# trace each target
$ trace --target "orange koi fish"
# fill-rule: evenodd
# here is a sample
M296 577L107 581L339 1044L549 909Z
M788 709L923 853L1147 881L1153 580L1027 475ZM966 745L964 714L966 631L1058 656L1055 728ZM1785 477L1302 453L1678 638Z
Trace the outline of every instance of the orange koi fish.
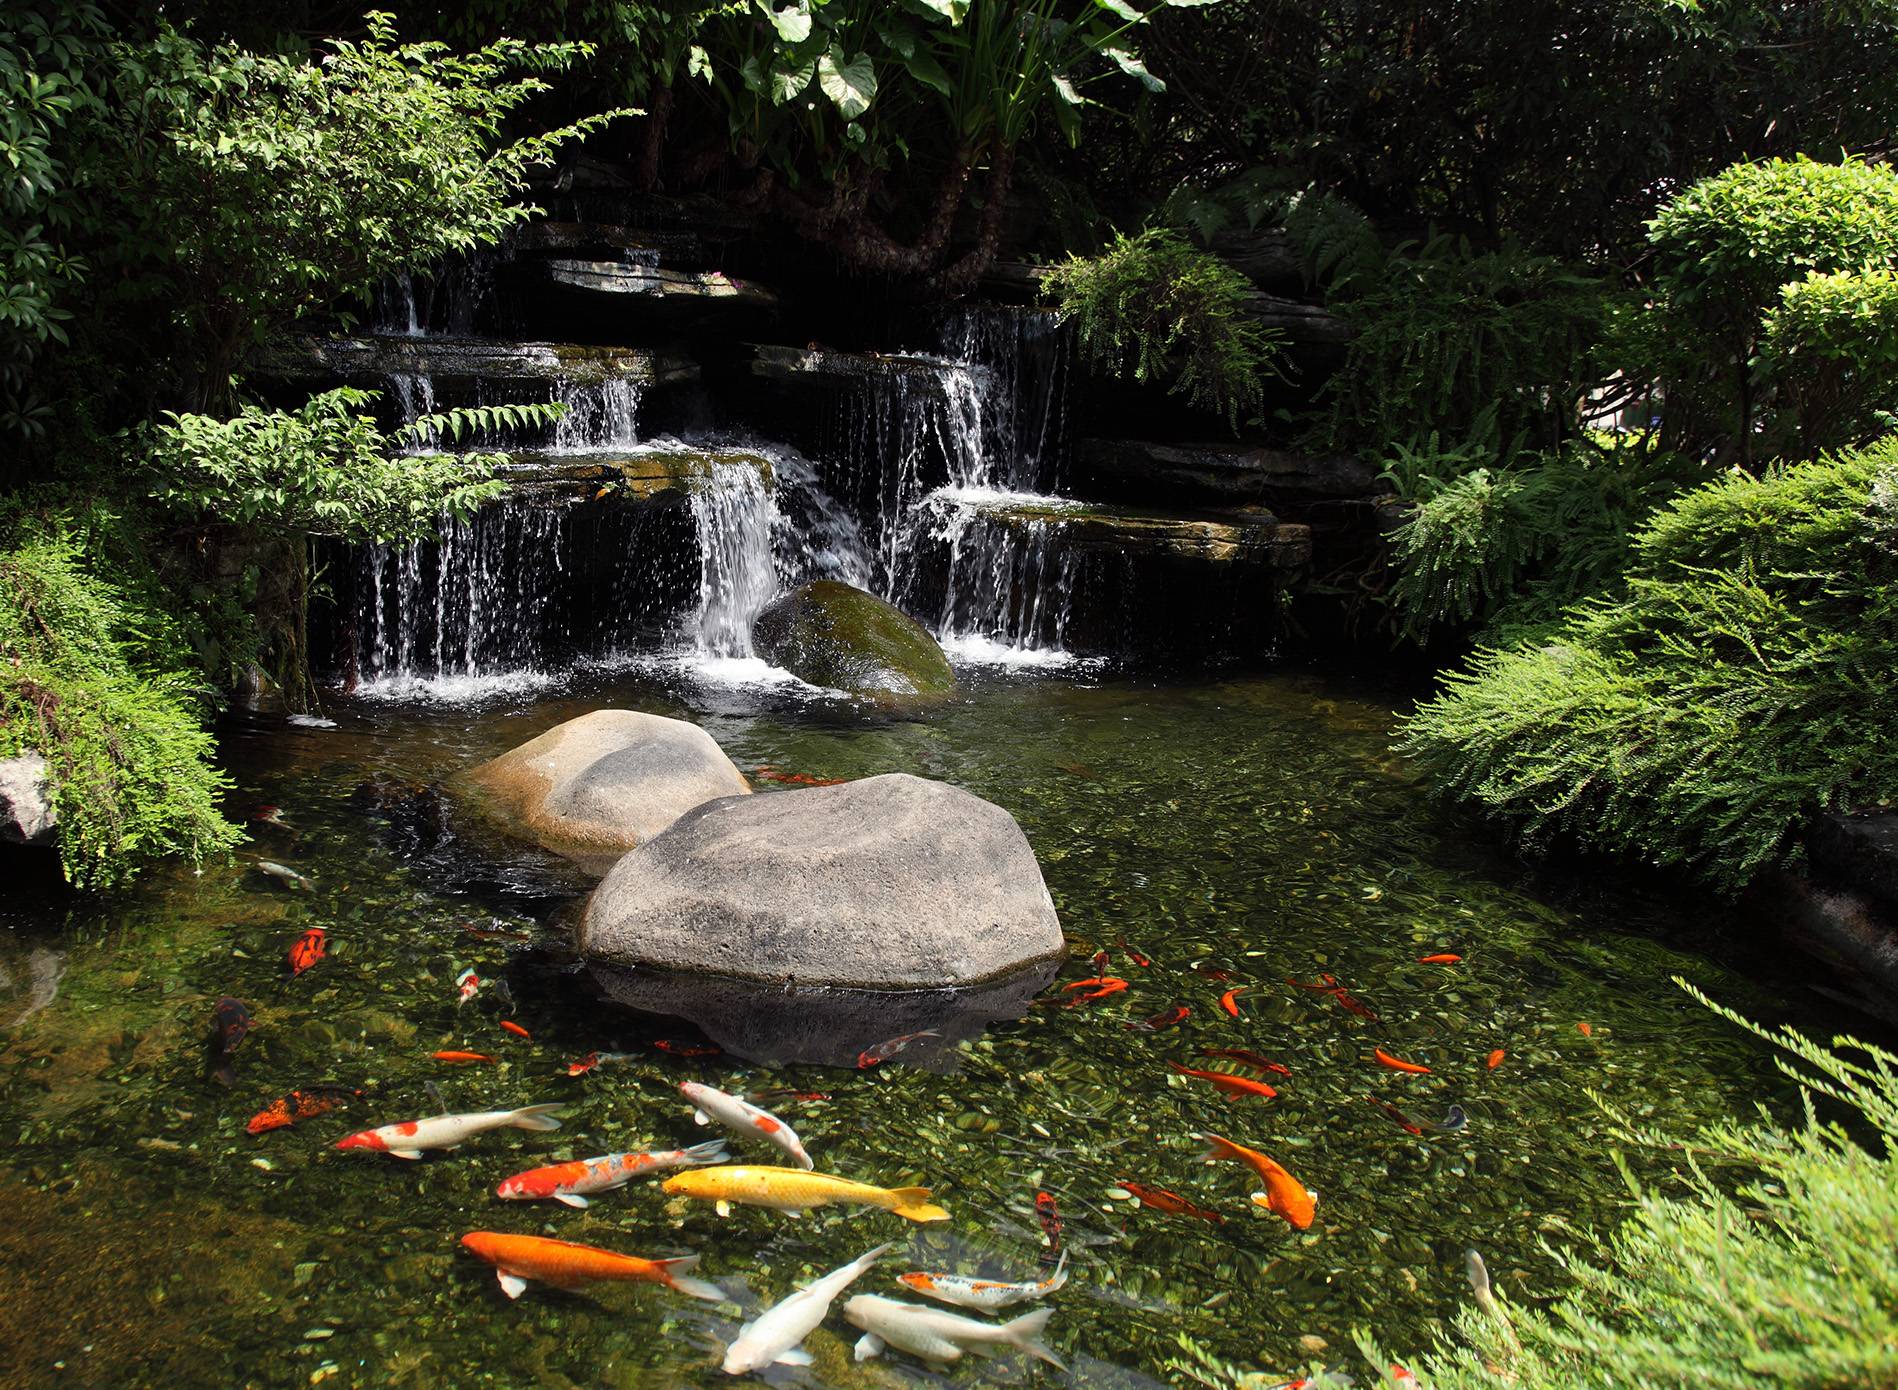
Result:
M568 1064L566 1073L570 1076L579 1076L587 1073L597 1067L612 1064L622 1064L636 1059L633 1053L604 1053L595 1051L576 1061Z
M287 958L288 962L289 978L294 979L312 967L326 956L326 931L321 928L311 928L300 935L290 946Z
M936 1030L921 1030L889 1039L859 1053L856 1064L859 1069L866 1069L879 1065L900 1052L910 1044L922 1038L943 1036Z
M1425 956L1419 958L1419 963L1434 964L1451 964L1458 963L1463 959L1460 955L1452 953L1439 953Z
M1423 1130L1415 1124L1402 1112L1394 1106L1373 1095L1367 1095L1367 1100L1382 1110L1404 1129L1413 1135L1422 1136Z
M1120 949L1133 965L1143 968L1148 968L1153 964L1152 960L1122 937L1118 943Z
M1156 1031L1178 1023L1190 1015L1190 1007L1183 1005L1177 1005L1171 1009L1143 1020L1124 1024L1127 1029L1139 1031Z
M463 1235L460 1244L495 1269L502 1289L511 1300L519 1297L530 1279L570 1290L600 1281L655 1282L689 1296L710 1301L724 1301L726 1295L716 1285L689 1275L699 1262L698 1255L653 1261L567 1241L482 1231Z
M1066 992L1087 989L1090 993L1074 994L1067 1002L1067 1007L1104 998L1127 989L1129 984L1125 979L1114 977L1100 977L1073 983L1063 987Z
M639 1176L678 1168L726 1163L731 1160L721 1138L677 1150L657 1152L624 1152L562 1163L525 1171L501 1182L495 1192L503 1200L551 1199L576 1208L588 1207L588 1196L621 1187Z
M1584 1037L1592 1037L1592 1027L1587 1021L1577 1023L1578 1029Z
M1169 1190L1149 1187L1121 1177L1116 1184L1136 1199L1139 1205L1171 1214L1187 1215L1215 1224L1222 1224L1225 1218L1219 1213L1197 1206L1189 1200Z
M817 787L839 785L849 779L833 778L820 778L804 773L779 771L770 765L762 765L753 772L753 776L778 783Z
M1281 1166L1263 1153L1242 1146L1215 1134L1206 1133L1199 1136L1210 1145L1203 1159L1208 1162L1227 1160L1243 1163L1254 1171L1265 1184L1265 1191L1251 1195L1252 1202L1274 1213L1299 1230L1309 1229L1315 1214L1316 1196L1305 1188Z
M432 1059L451 1063L496 1063L496 1058L490 1055L469 1051L445 1050L431 1053Z
M1276 1089L1264 1082L1230 1074L1192 1068L1170 1061L1169 1065L1178 1073L1207 1081L1224 1094L1235 1097L1246 1096L1256 1096L1268 1099L1276 1097L1278 1093Z
M510 1020L501 1020L499 1026L506 1031L525 1040L531 1041L532 1036L529 1031L517 1023Z
M1248 987L1238 986L1226 991L1219 1000L1220 1007L1231 1016L1235 1018L1239 1016L1239 1012L1236 1002L1236 995L1245 991Z
M1503 1049L1497 1049L1489 1053L1487 1060L1487 1068L1493 1071L1504 1061L1506 1054Z
M1429 1074L1431 1070L1429 1067L1399 1059L1379 1048L1374 1048L1374 1057L1378 1063L1388 1068L1402 1072L1416 1074Z
M323 1083L294 1090L280 1097L253 1116L246 1125L247 1133L255 1135L292 1125L300 1121L316 1117L363 1095L363 1091L338 1084Z
M1242 1049L1216 1048L1206 1047L1201 1049L1202 1056L1231 1060L1264 1072L1290 1077L1290 1069L1256 1053Z

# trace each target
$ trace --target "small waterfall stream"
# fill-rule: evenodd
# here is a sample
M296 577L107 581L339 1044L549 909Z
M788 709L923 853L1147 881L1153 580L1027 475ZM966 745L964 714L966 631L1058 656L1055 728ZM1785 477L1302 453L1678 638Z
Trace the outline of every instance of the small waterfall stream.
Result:
M752 617L778 592L779 582L771 543L778 513L770 490L757 470L741 464L714 463L710 477L690 493L690 506L697 523L700 561L700 582L695 644L700 654L715 658L749 658L754 656L750 633Z

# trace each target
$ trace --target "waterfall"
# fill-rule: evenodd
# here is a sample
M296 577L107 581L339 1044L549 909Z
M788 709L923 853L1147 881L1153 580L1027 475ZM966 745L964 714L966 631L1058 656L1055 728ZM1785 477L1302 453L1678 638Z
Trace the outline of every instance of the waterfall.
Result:
M1067 543L1055 498L951 487L936 491L925 501L924 528L943 553L944 584L938 634L945 647L968 657L1012 664L1048 664L1066 660L1069 623L1080 578L1081 556ZM997 504L1045 507L1056 513L1045 518L998 518L984 508Z
M692 490L689 501L697 524L700 558L700 590L695 642L699 654L717 658L748 658L754 655L749 631L753 616L778 592L778 579L772 548L772 535L779 512L760 472L744 463L714 462L710 475Z

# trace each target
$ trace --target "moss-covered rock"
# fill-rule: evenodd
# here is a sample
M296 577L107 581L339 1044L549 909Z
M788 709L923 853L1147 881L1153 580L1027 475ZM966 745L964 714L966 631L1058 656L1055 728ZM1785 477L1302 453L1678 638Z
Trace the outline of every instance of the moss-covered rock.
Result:
M863 695L906 697L944 695L954 688L954 672L937 642L920 624L880 598L839 581L812 581L772 602L753 619L752 639L760 655L810 683Z

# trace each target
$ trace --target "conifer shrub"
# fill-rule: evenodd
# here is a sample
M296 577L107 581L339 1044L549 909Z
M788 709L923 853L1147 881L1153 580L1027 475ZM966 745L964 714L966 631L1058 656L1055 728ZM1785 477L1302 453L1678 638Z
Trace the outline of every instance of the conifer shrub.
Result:
M58 824L58 843L65 875L76 887L105 888L127 881L148 858L176 854L194 863L227 850L242 836L217 810L227 780L211 766L213 739L201 724L203 689L195 678L162 659L146 628L151 614L126 598L108 570L93 561L67 519L17 526L0 555L0 758L35 749L45 758Z
M1898 706L1898 440L1872 448L1727 478L1687 492L1656 514L1633 540L1628 576L1612 597L1576 605L1554 630L1510 646L1482 649L1407 721L1401 743L1442 792L1493 817L1533 852L1562 842L1658 865L1680 865L1721 890L1736 890L1765 868L1797 858L1799 826L1814 812L1898 801L1898 741L1889 737Z
M1280 349L1275 336L1246 311L1251 285L1240 273L1170 229L1151 228L1130 237L1118 233L1112 247L1095 258L1073 258L1048 270L1043 286L1063 312L1076 324L1083 353L1104 370L1140 381L1165 380L1192 405L1224 415L1235 431L1242 413L1259 409L1265 376L1276 372Z

